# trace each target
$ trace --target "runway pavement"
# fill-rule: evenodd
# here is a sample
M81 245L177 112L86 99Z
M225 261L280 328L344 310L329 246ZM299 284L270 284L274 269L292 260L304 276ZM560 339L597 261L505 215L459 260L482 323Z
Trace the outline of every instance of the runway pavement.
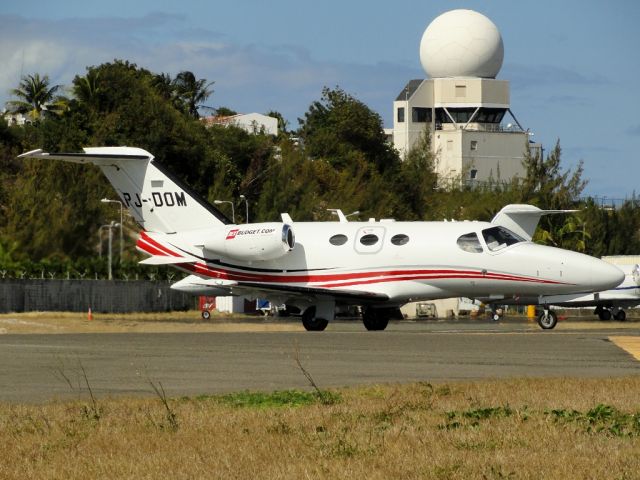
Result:
M609 377L640 374L640 362L609 338L622 339L620 345L631 344L640 336L640 325L619 329L607 327L571 328L560 325L555 331L543 331L528 323L445 322L393 323L385 332L366 332L360 322L335 322L324 332L249 332L78 334L60 334L0 335L0 401L19 402L40 402L58 398L70 398L87 395L85 376L97 396L130 395L153 395L149 381L161 382L169 396L208 394L245 390L270 390L309 387L295 360L296 350L302 363L321 387L396 382L427 381L431 382L489 378L531 376Z

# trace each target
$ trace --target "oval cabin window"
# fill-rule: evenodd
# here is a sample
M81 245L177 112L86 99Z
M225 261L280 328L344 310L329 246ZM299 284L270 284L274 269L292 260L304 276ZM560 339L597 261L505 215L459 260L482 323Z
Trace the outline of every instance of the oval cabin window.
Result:
M379 240L377 235L373 234L365 234L367 235L363 235L360 239L360 242L362 245L369 246L376 244Z
M346 235L341 234L337 234L332 236L329 240L329 242L333 245L338 246L342 245L346 243L348 239Z
M403 234L396 234L398 235L394 235L391 239L391 243L398 246L404 245L408 243L409 242L409 238L407 235Z

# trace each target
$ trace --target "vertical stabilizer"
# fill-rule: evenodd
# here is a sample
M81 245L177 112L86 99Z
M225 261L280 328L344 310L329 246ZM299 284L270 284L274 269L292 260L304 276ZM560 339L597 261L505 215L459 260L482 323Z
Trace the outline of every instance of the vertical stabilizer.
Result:
M158 163L150 153L142 149L129 147L99 147L83 149L85 153L62 153L50 154L37 149L19 156L23 158L44 158L60 160L76 163L90 163L99 166L137 222L146 230L152 232L171 233L212 227L230 223L228 219L214 207L193 192Z

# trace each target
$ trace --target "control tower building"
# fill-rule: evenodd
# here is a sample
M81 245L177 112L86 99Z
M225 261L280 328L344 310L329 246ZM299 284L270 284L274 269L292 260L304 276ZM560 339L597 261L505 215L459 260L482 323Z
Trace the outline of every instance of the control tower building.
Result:
M510 108L509 81L496 79L502 65L504 51L502 38L495 24L485 16L475 11L459 9L446 12L432 21L423 34L420 45L420 59L428 78L409 81L394 102L393 143L403 158L427 128L430 132L440 184L460 180L464 183L495 181L507 181L516 176L524 177L523 157L530 135L520 124Z

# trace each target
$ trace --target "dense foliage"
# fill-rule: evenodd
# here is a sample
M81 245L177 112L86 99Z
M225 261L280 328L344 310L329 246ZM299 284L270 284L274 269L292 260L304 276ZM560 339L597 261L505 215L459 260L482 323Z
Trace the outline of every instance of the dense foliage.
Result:
M240 194L248 200L251 221L277 221L281 212L287 212L296 220L331 220L330 208L341 208L344 212L361 211L360 218L395 218L400 220L463 219L488 220L507 203L531 203L547 209L581 209L573 215L549 217L543 221L535 239L545 243L580 250L597 256L607 254L636 254L640 252L640 211L634 198L616 210L604 209L594 202L578 200L586 184L581 165L573 171L562 170L560 143L545 158L528 150L525 155L526 179L470 186L459 182L438 188L428 131L403 161L385 139L380 116L341 88L325 89L300 120L296 132L276 110L268 113L278 119L281 133L277 138L258 132L254 134L232 126L205 126L198 119L203 102L213 94L212 83L183 71L175 77L151 72L123 60L86 68L86 74L76 76L69 90L70 98L56 97L58 86L49 85L47 76L25 75L7 106L13 111L30 113L32 122L20 127L0 121L0 269L36 273L32 262L44 262L60 273L80 270L82 262L98 266L86 269L96 272L103 261L95 260L102 244L101 226L119 218L118 204L100 203L102 198L118 198L97 168L54 162L15 159L23 151L40 148L50 151L78 151L84 146L134 145L148 150L207 200L232 200L236 206L236 221L245 221L245 211ZM123 264L138 259L133 246L138 229L129 219L125 223L126 246ZM235 113L227 107L219 107L218 115ZM226 204L219 206L230 217ZM42 115L49 108L56 115ZM70 258L79 265L68 266Z

